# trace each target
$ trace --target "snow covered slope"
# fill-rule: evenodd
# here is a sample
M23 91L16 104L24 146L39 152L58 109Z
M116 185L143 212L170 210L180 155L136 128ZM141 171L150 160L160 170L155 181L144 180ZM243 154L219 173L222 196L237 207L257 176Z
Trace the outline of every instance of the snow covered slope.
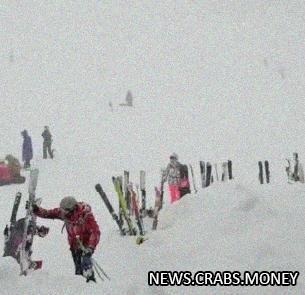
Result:
M301 162L305 160L302 152L305 145L304 132L305 54L304 1L223 1L153 1L120 3L109 1L54 1L41 3L33 1L5 1L0 4L0 85L1 116L0 121L0 156L9 153L20 156L21 130L28 129L34 144L34 165L40 168L37 194L43 198L43 207L56 207L62 197L71 194L91 204L102 230L101 242L95 256L112 278L111 282L89 286L73 275L73 267L65 236L61 232L61 222L41 221L51 227L49 236L44 239L35 239L34 257L44 258L44 269L25 278L19 276L18 266L9 258L1 259L0 280L1 294L76 294L80 289L82 294L277 294L301 294L305 292L303 259L304 241L304 201L304 186L286 184L285 159L298 150ZM193 163L198 181L199 177L198 160L218 162L232 158L235 181L229 185L217 185L186 198L171 207L167 202L160 216L160 228L139 248L132 238L120 238L114 224L94 189L95 183L100 182L117 208L110 177L129 168L133 182L138 182L140 168L146 170L149 202L153 205L153 186L159 183L159 169L167 164L169 154L174 151L178 153L182 162ZM288 269L301 271L299 285L293 289L253 288L147 288L147 272L151 270L275 270ZM24 194L21 207L25 204L27 184L0 188L0 229L4 227L9 218L14 195L20 189ZM41 133L44 125L49 125L54 137L56 160L41 161ZM257 180L257 160L270 160L272 185L260 187ZM134 96L135 107L126 109L119 106L130 88ZM4 238L0 236L0 253ZM113 113L109 107L109 102L113 102Z
M93 191L81 198L91 204L102 230L102 239L95 255L111 278L111 282L106 282L95 285L89 285L73 275L73 265L69 255L65 234L60 234L61 222L39 220L41 224L50 226L50 234L44 239L35 238L34 258L44 258L44 267L42 271L38 271L25 278L18 275L19 269L16 263L10 258L2 259L1 284L1 294L20 294L21 290L26 294L79 294L77 290L82 290L80 294L148 294L258 294L258 288L232 287L147 287L147 272L151 270L186 270L194 272L205 270L215 271L234 270L244 271L283 270L297 270L301 272L297 287L259 287L260 294L301 294L305 291L303 258L304 250L304 190L302 185L292 186L288 184L264 186L245 186L235 181L229 184L217 184L195 195L187 196L177 203L164 209L160 214L160 222L158 231L148 234L149 239L140 246L136 245L134 237L121 237L104 206ZM54 187L48 195L47 186L41 179L39 194L44 197L44 206L49 207L56 206L60 199L60 195ZM11 187L1 199L1 208L7 207L13 190ZM2 224L10 217L7 209L2 215ZM148 230L151 226L151 219L145 223ZM109 193L109 197L113 199L113 193Z

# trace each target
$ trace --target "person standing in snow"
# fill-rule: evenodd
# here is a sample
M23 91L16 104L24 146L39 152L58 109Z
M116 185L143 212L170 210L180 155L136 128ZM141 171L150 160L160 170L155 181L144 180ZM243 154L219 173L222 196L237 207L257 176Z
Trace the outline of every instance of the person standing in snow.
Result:
M22 155L22 160L24 163L24 168L30 168L30 161L31 161L33 157L33 153L32 142L31 138L28 134L27 130L23 130L21 133L22 137L23 135Z
M52 135L49 130L49 128L48 126L44 126L44 130L42 134L41 135L43 138L43 159L47 159L47 152L52 160L53 158L53 150L51 149L52 141Z
M33 208L33 213L39 217L50 219L59 219L64 221L67 233L71 252L75 267L75 275L82 275L87 278L87 282L92 281L96 282L95 275L93 269L92 259L91 258L100 239L100 230L89 205L82 202L77 202L75 198L71 196L67 196L62 199L60 203L60 207L48 210L34 205Z
M170 202L173 203L178 200L179 200L180 196L180 178L181 180L180 173L181 165L179 161L178 160L178 156L176 153L172 153L170 157L170 161L165 171L163 178L163 183L167 181L168 180L169 189L170 195Z

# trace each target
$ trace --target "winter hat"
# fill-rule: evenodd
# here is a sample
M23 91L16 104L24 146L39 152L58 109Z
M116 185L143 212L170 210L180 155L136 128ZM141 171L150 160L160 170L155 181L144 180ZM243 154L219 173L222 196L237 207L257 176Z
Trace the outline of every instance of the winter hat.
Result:
M66 210L70 210L74 209L74 208L77 204L77 202L75 198L71 196L66 196L68 197L64 197L61 201L60 204L60 208Z
M176 153L172 153L170 156L170 159L173 158L177 160L178 160L178 155Z
M27 130L23 130L21 133L21 135L25 136L28 135Z

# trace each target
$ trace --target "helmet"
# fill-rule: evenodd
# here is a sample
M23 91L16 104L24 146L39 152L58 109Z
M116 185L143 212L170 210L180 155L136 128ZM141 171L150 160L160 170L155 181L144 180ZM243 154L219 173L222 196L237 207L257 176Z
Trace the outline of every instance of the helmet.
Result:
M178 155L176 153L173 153L170 155L170 159L174 159L178 160Z
M77 202L75 198L71 196L67 196L62 199L60 203L60 207L61 209L70 211L74 209L74 208L77 204Z

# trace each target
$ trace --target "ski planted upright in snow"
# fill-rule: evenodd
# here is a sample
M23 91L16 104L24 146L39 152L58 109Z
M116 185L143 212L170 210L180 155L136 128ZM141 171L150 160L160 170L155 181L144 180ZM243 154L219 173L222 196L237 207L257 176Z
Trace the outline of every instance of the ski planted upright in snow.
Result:
M259 180L262 185L264 183L263 176L263 166L262 161L260 161L258 162L259 172Z
M212 182L212 166L210 162L207 162L206 165L206 180L205 187L211 186L210 185Z
M124 194L126 203L127 211L128 214L131 215L131 208L130 204L131 206L130 194L127 187L128 187L129 181L129 171L124 170Z
M112 177L112 180L119 200L121 213L126 222L128 227L128 231L130 235L136 235L137 232L136 229L133 224L132 221L127 212L127 206L122 189L122 182L120 177Z
M157 187L155 187L155 204L153 212L153 219L152 230L156 230L157 229L158 221L158 216L159 212L162 208L163 204L164 188L164 178L166 171L167 170L163 169L161 171L161 180L160 189Z
M203 189L206 185L206 175L205 162L203 161L198 162L200 163L200 171L201 177L202 187Z
M190 169L192 177L192 181L195 193L196 195L198 191L197 190L196 182L195 179L194 172L193 168L191 164L189 164Z
M228 160L228 174L229 180L232 180L233 179L232 166L232 161L230 160Z
M42 265L42 261L31 261L33 238L36 231L36 216L32 212L32 206L35 202L35 193L37 185L39 170L37 169L31 169L30 172L29 186L28 190L29 194L29 199L27 203L26 210L26 215L24 219L24 224L22 241L20 251L19 260L21 271L20 275L27 275L30 269L39 269Z
M269 161L266 160L264 163L265 167L266 183L270 183L270 172L269 165Z
M141 207L140 211L142 216L145 216L146 214L146 184L145 179L146 175L144 170L141 170L140 173L140 182L141 200Z
M7 256L11 256L15 258L17 257L17 253L15 253L14 245L12 245L15 241L11 234L14 230L14 228L16 225L16 218L22 195L19 191L15 197L15 198L11 215L10 222L10 226L6 225L5 229L4 230L4 239L5 243L4 248L4 252L3 257Z
M105 204L108 210L115 221L119 228L121 236L126 234L122 226L122 225L119 220L118 216L115 212L106 194L103 190L100 184L96 184L95 188L97 192L98 192Z
M131 199L131 210L133 211L135 218L137 226L138 226L139 232L140 235L137 238L137 244L141 244L144 240L144 233L145 235L144 225L142 217L140 213L139 205L136 193L135 192L131 183L129 183L128 188Z

